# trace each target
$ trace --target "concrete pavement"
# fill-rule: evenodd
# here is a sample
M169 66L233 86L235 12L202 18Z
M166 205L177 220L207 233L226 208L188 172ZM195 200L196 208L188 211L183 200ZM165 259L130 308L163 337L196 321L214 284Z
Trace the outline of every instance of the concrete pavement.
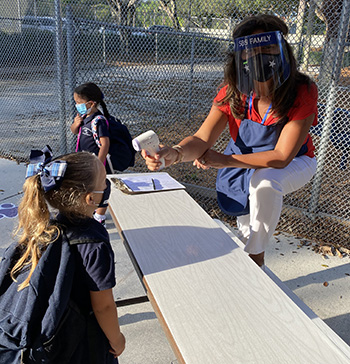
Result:
M272 239L266 255L266 266L291 290L346 342L350 346L350 257L339 258L332 256L326 259L313 251L311 245L302 245L300 239L284 233L279 233ZM134 305L118 307L121 327L127 341L126 349L120 358L120 364L154 364L177 363L175 356L162 330L150 303L146 302ZM25 165L0 158L0 257L4 250L11 242L11 233L16 223L15 211L20 199L25 172ZM115 252L117 283L114 293L116 301L145 295L144 290L129 258L110 216L108 214L107 227L110 234L112 246Z

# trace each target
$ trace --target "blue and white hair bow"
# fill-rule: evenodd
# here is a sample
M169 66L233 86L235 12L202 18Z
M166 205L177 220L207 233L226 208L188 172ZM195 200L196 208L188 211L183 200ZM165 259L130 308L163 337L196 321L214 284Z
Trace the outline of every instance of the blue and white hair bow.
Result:
M52 190L50 189L58 188L64 176L67 167L67 163L65 161L57 160L51 162L52 156L53 156L51 148L47 145L43 150L31 150L30 159L30 163L27 167L26 178L39 174L40 175L41 183L45 192Z

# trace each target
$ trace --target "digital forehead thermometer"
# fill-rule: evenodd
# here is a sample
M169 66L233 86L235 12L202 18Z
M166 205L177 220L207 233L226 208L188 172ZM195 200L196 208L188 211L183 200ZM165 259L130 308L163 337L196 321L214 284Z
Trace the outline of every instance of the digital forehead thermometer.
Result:
M146 150L147 154L151 156L153 156L160 150L159 143L159 139L157 135L153 130L150 130L134 138L132 142L133 148L137 151L141 151L142 149ZM162 163L161 168L163 168L165 164L164 159L165 158L161 158L160 161Z

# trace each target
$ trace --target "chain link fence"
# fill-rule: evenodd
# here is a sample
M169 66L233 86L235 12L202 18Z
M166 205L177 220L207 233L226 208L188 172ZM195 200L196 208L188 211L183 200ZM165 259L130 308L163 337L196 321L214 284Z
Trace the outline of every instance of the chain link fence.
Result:
M301 70L311 76L319 86L319 125L312 130L318 161L318 169L314 180L302 189L285 197L282 216L277 229L315 241L350 248L349 228L350 216L350 163L349 159L350 137L350 75L349 28L350 0L246 1L233 1L213 0L208 3L197 0L143 1L120 0L87 1L1 0L0 29L0 95L2 142L0 146L0 156L26 162L31 148L42 148L46 143L52 147L56 155L74 150L75 139L69 128L76 113L72 94L75 86L90 81L100 85L109 111L126 123L133 137L152 128L157 132L162 143L172 145L196 131L209 112L212 102L223 80L223 68L232 30L245 16L260 13L272 13L284 19L290 28L289 41L293 46ZM194 168L190 162L168 169L169 173L187 186L188 191L211 216L220 218L234 225L235 219L223 215L217 205L215 187L216 170L201 171ZM229 139L228 130L215 146L218 151L223 151ZM147 171L141 157L137 156L136 164L130 171Z

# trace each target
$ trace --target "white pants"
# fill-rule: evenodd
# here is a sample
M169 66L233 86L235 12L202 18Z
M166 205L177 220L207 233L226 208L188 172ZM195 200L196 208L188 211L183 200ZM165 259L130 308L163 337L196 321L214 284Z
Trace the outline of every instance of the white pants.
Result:
M307 156L302 156L293 159L284 169L266 168L257 169L252 176L249 189L250 194L249 198L250 214L237 217L237 222L238 228L241 234L242 241L246 244L245 251L251 254L258 254L265 251L268 243L274 232L279 220L282 208L283 196L299 189L311 180L316 171L317 163L315 158L311 158Z

